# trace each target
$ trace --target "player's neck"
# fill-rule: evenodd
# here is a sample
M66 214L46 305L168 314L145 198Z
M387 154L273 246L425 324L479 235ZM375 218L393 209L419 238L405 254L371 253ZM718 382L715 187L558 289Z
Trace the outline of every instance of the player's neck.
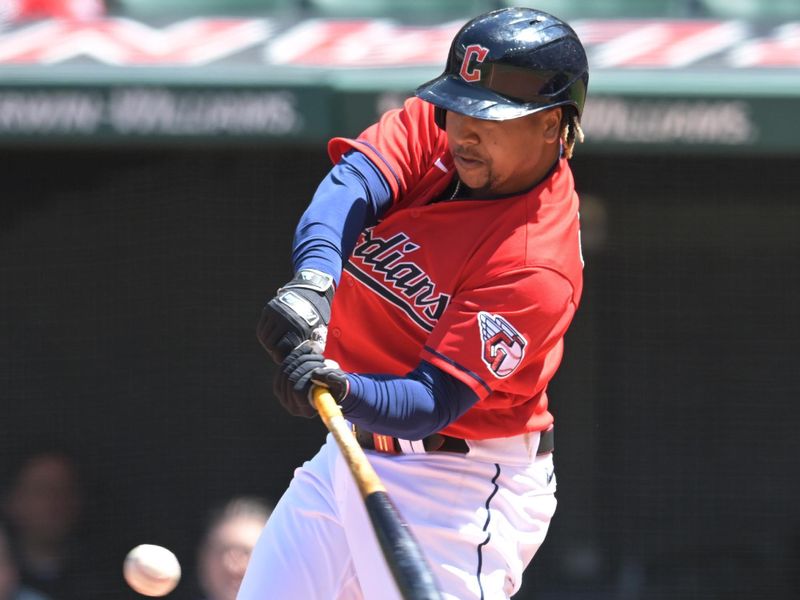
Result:
M548 150L542 153L540 157L532 171L528 185L518 192L527 191L537 186L545 179L550 176L557 167L560 159L562 150L560 144L556 145L548 146Z

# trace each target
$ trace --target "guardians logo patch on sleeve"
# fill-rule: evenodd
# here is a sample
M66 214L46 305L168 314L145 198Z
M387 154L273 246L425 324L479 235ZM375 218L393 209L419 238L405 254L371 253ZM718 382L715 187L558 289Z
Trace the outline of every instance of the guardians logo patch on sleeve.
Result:
M482 344L482 360L497 378L505 378L512 374L521 362L524 356L526 342L522 335L504 318L500 316L481 311L478 315L478 320Z

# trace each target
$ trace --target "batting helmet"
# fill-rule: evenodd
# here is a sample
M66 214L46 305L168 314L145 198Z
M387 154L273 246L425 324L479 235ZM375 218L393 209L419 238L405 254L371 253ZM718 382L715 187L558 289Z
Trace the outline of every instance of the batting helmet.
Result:
M435 117L437 125L444 129L446 111L452 111L479 119L494 120L514 119L554 106L573 106L580 117L584 105L588 83L588 63L582 43L569 25L548 13L528 8L504 8L476 17L461 28L453 40L444 73L416 89L416 96L436 106Z

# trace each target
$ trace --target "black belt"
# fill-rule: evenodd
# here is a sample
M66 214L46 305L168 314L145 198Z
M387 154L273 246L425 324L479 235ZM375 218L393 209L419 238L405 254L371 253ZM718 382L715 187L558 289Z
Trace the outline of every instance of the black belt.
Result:
M375 434L352 424L355 437L362 449L374 450L394 454L403 454L398 438ZM423 446L426 452L449 452L461 454L466 454L470 451L466 440L436 433L422 439ZM537 449L537 455L547 454L554 451L554 428L550 426L548 430L542 431Z

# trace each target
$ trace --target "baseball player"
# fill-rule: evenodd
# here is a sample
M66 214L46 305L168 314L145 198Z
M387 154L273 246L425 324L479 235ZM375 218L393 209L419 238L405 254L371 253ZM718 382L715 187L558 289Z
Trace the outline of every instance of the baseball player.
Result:
M329 387L432 567L444 598L453 600L510 598L519 588L523 571L543 541L556 506L553 464L553 418L548 409L547 386L561 361L564 336L583 289L577 200L568 160L581 133L579 122L588 84L587 58L581 43L569 25L548 14L526 8L507 8L484 14L468 22L454 38L443 75L419 87L400 109L390 111L355 139L333 138L328 147L335 165L320 186L296 229L292 257L297 274L267 303L258 326L258 339L280 367L273 388L282 405L293 415L314 416L308 395L314 384ZM317 455L298 469L253 552L238 598L244 600L280 599L399 599L347 467L330 436ZM320 324L328 327L324 357L308 339Z

